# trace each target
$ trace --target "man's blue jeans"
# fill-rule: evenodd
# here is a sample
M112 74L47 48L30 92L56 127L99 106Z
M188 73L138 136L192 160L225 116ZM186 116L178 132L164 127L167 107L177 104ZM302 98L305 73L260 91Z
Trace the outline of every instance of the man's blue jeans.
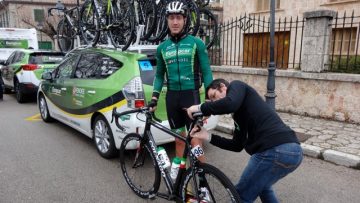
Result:
M287 143L269 149L260 153L253 154L250 159L241 177L239 183L235 186L243 202L246 203L255 201L259 195L262 202L270 202L268 203L278 202L274 192L272 189L272 185L276 183L277 181L293 171L299 166L302 160L303 156L302 149L300 145L296 143Z

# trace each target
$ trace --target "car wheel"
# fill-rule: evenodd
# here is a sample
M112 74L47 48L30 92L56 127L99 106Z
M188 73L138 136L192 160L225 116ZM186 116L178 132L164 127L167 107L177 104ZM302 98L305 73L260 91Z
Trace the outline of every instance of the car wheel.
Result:
M14 87L17 101L19 102L17 103L24 103L25 99L25 97L24 93L20 90L20 86L18 81L16 80L15 79Z
M44 122L49 122L53 121L53 119L50 115L47 104L45 97L42 95L40 95L38 100L38 104L41 117Z
M107 121L104 116L100 115L96 117L95 121L92 126L93 130L93 139L98 152L101 156L107 159L115 157L116 154L117 156L117 151L114 140L112 131Z

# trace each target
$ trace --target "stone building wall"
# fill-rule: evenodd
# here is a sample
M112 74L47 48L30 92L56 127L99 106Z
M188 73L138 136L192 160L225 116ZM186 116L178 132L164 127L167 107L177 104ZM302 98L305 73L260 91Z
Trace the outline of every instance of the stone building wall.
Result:
M350 12L353 10L355 11L354 15L360 15L360 0L346 0L333 3L328 0L280 0L280 8L276 10L276 17L282 17L297 16L301 17L304 12L316 10L325 10L323 9L338 11L342 16L344 11ZM245 13L250 14L265 16L269 16L269 10L257 11L257 4L258 0L224 0L223 4L224 16L223 16L225 21L238 16ZM347 13L350 15L352 13Z
M307 115L315 117L325 118L355 123L360 123L360 75L329 73L309 73L293 70L276 70L276 82L275 91L277 95L276 100L276 110L286 112L302 115ZM245 82L254 87L263 98L266 92L267 77L268 71L263 69L251 68L238 68L222 66L213 66L214 78L223 78L229 80L240 80Z

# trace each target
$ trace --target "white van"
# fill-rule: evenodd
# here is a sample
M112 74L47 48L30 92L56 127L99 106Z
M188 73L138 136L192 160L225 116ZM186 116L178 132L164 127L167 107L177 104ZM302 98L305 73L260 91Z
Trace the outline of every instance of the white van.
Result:
M38 48L38 42L36 29L32 28L28 29L18 28L0 28L0 60L5 61L10 55L10 54L16 50L21 49L26 49L31 48L35 50L39 49Z

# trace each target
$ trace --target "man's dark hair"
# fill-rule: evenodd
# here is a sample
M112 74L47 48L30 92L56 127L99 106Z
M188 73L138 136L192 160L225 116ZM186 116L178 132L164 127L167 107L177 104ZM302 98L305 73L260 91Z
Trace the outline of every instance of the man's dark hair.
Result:
M229 84L230 83L226 80L221 78L217 79L216 79L212 81L206 89L205 93L206 97L206 99L210 99L208 97L208 92L210 88L213 89L220 89L221 85L220 85L221 83L225 85L227 88Z

